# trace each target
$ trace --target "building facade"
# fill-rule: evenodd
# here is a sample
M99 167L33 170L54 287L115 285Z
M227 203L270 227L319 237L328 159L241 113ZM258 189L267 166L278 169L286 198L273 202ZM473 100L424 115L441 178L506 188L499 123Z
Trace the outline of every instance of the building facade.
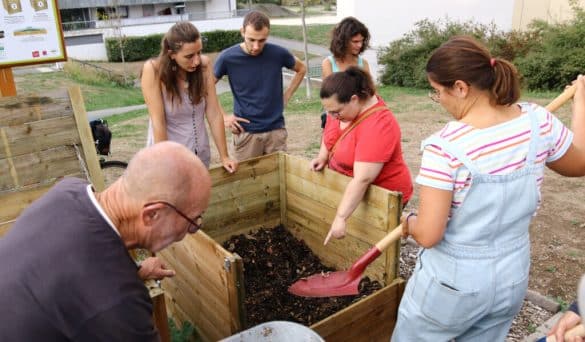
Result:
M101 28L116 26L127 26L176 22L182 20L204 20L235 17L237 13L236 8L236 0L189 0L180 2L173 0L59 0L58 4L64 31Z

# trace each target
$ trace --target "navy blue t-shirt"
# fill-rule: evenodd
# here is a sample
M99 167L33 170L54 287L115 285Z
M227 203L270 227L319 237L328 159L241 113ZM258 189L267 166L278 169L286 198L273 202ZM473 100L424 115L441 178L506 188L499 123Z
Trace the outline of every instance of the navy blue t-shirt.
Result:
M223 51L219 56L214 65L214 75L218 80L226 74L229 78L229 82L234 98L234 106L233 111L236 116L250 120L250 124L240 123L245 130L252 133L265 132L284 127L283 105L283 89L282 68L294 69L295 57L287 50L277 45L266 43L260 55L252 56L243 51L239 43Z

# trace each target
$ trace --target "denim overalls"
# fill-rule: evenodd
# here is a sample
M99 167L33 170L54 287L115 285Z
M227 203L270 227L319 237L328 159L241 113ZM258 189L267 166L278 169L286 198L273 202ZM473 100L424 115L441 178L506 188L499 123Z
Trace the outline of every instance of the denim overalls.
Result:
M536 170L544 165L534 165L539 138L539 130L536 114L530 110L531 134L526 164L523 168L506 175L481 174L464 152L454 144L434 136L423 142L423 147L429 144L437 145L459 159L471 173L472 184L461 206L454 211L448 223L443 239L433 248L421 250L413 274L407 285L399 309L398 320L391 340L400 342L425 341L504 341L513 319L521 308L527 287L530 262L529 224L537 208L539 198Z

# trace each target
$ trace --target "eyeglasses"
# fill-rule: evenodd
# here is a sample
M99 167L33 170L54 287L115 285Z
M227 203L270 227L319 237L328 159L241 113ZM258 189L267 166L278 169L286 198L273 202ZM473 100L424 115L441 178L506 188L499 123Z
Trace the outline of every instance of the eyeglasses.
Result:
M157 201L153 202L150 202L144 205L146 206L159 203L163 204L173 209L178 214L181 216L191 224L188 229L189 232L193 234L197 232L198 230L202 228L203 220L202 215L198 215L198 216L192 219L178 209L178 208L171 204L165 201Z
M328 114L334 117L339 118L342 114L343 109L344 111L345 106L342 106L341 108L334 111L327 111Z
M433 101L437 103L439 102L440 98L440 91L436 89L434 89L428 93L429 98Z

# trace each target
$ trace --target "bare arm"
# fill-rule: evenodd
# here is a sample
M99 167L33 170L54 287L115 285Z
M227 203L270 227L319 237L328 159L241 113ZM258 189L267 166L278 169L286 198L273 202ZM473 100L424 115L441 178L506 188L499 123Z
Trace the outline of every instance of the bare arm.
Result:
M571 124L571 129L574 134L574 138L572 144L564 155L556 161L547 164L548 167L559 174L570 177L585 176L585 76L579 75L576 81L577 87L573 100L573 110Z
M214 78L211 68L211 63L207 56L202 56L202 66L204 69L204 73L206 80L206 89L207 93L205 114L217 149L223 166L228 172L232 173L236 171L238 165L237 161L231 159L228 154L223 115L223 111L220 106L215 87Z
M327 77L333 73L332 68L331 62L330 62L329 58L325 58L322 62L322 66L321 79L323 80Z
M407 228L409 233L422 247L429 248L433 246L442 240L447 224L453 194L452 191L438 189L426 186L420 186L418 212L418 216L414 216L408 219ZM403 220L407 217L404 215Z
M369 64L365 58L362 58L363 62L363 70L368 74L375 80L375 78L372 74L371 76L369 65Z
M167 140L166 121L161 87L161 83L156 75L155 66L153 61L148 61L144 64L141 79L141 86L143 95L152 124L154 141L156 143L162 141Z
M330 230L324 242L326 245L331 237L340 238L345 237L346 223L347 219L350 217L361 201L369 185L374 181L381 171L384 164L382 163L358 162L354 162L354 176L347 186L345 190Z
M295 56L295 64L293 67L295 74L287 88L284 93L284 106L286 107L290 99L299 86L303 79L306 73L306 65L299 59Z

